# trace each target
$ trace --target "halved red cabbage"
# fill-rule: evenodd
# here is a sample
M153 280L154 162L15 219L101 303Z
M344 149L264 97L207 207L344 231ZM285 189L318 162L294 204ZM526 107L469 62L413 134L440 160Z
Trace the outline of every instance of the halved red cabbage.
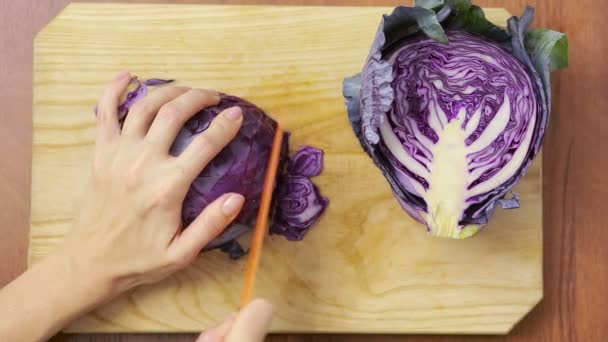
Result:
M214 240L207 245L206 249L216 248L237 238L251 228L255 224L268 161L276 129L277 123L262 110L253 104L237 97L220 93L221 101L218 105L206 108L192 117L180 131L169 153L177 157L187 147L194 138L208 128L212 120L224 110L234 106L239 106L243 112L243 124L233 141L222 150L206 167L192 183L184 201L182 209L182 218L185 226L189 225L200 213L206 206L225 193L234 192L242 194L246 199L245 204L233 224ZM288 140L286 135L283 140L284 147L280 165L284 165L287 159L287 150Z
M220 93L221 100L218 105L206 108L193 116L179 132L170 150L171 155L178 156L197 135L205 131L215 117L225 109L238 105L243 110L243 124L236 136L206 167L192 183L182 204L182 219L186 228L206 206L227 192L236 192L242 194L246 199L244 207L238 216L226 230L206 246L205 250L219 248L235 259L247 253L235 240L255 226L268 161L276 129L277 123L261 109L250 102L238 97ZM322 151L311 147L307 147L296 153L292 159L288 160L288 143L289 133L285 133L283 142L275 192L273 196L274 209L271 224L271 233L283 235L292 241L294 236L302 237L309 228L317 221L329 202L312 183L308 177L318 175L322 168ZM127 93L125 100L119 107L119 119L122 125L132 105L146 96L149 86L157 86L172 82L172 80L152 79L141 81L136 76L131 81L136 87ZM313 195L303 192L293 183L296 176L309 180L307 186L312 186L315 190ZM290 199L296 199L301 205L311 209L295 210Z
M391 15L384 16L362 73L345 79L343 91L351 124L363 147L386 177L401 205L413 218L425 224L431 235L455 238L471 237L487 222L498 204L506 208L519 207L517 194L507 198L510 191L521 179L540 149L550 113L550 94L549 71L567 65L567 41L564 34L547 30L526 30L533 17L533 11L529 6L521 18L509 18L509 32L488 22L480 8L464 0L439 1L417 1L418 7L397 7Z

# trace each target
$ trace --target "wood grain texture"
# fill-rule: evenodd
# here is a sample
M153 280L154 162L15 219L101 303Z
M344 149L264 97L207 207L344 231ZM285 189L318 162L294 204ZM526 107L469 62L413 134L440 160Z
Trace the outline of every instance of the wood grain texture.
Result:
M35 263L52 251L70 227L78 197L88 175L93 151L95 121L91 111L99 91L115 71L128 69L144 78L176 78L181 84L217 89L248 98L278 119L292 134L292 147L311 144L325 150L325 169L315 182L333 202L324 217L302 243L291 243L277 236L267 238L254 293L274 302L277 316L271 328L273 332L448 333L507 333L542 297L542 244L540 163L536 164L518 187L523 207L516 212L498 212L486 231L471 239L459 241L429 238L422 226L409 218L398 205L385 179L361 149L347 120L341 90L342 78L360 71L382 13L392 10L386 7L329 7L72 4L37 35L34 44L34 99L30 263ZM245 260L234 262L217 252L202 255L193 265L158 284L136 289L69 326L68 332L163 332L196 331L211 325L237 307ZM501 9L487 9L488 19L504 24L510 15Z
M604 172L608 168L605 114L608 109L608 67L604 61L608 44L601 29L608 2L585 0L575 2L566 0L478 0L482 6L504 7L513 13L519 13L528 2L536 8L536 25L555 28L567 32L570 37L570 69L554 74L554 107L543 161L544 231L544 299L518 327L506 337L359 335L273 335L267 339L272 342L403 341L541 341L602 341L608 334L606 306L608 301L608 267L604 261L608 257L605 244L608 239L608 211L602 209L603 200L608 194L608 183ZM25 269L27 233L29 229L32 61L32 41L34 34L54 17L69 1L0 0L0 83L4 86L1 91L0 160L0 197L2 237L0 241L0 284L5 284ZM60 334L54 341L134 342L139 341L194 341L194 334ZM402 2L397 0L320 0L314 1L290 0L268 1L261 0L201 1L178 0L172 2L209 3L254 3L334 5L395 5Z

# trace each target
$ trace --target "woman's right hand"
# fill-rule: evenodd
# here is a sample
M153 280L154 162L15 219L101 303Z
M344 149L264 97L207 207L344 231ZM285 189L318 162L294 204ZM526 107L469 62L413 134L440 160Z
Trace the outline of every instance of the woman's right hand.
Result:
M253 301L236 314L229 315L221 324L202 333L199 337L196 342L260 342L264 340L271 322L273 314L273 310L272 305L267 301L259 299Z

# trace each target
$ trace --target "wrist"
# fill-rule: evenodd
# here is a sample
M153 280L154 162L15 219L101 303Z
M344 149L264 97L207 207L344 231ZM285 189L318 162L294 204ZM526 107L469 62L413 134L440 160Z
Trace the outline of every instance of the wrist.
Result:
M112 298L114 293L111 279L93 266L88 263L76 253L72 253L68 250L63 250L49 256L46 261L50 264L49 269L56 270L55 274L63 284L66 293L70 294L71 300L75 306L80 306L79 311L87 311L104 302Z
M111 288L107 282L96 276L94 269L87 270L74 254L67 253L67 249L63 248L58 252L53 253L40 262L33 265L24 273L0 291L0 339L10 341L31 341L46 340L74 320L98 306L112 297Z

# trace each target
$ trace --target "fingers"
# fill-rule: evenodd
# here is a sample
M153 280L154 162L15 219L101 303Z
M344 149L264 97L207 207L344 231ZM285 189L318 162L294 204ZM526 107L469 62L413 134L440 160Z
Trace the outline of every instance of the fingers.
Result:
M202 248L222 232L232 221L239 213L244 203L244 198L241 194L229 193L222 196L207 206L195 220L185 229L181 233L171 244L168 251L168 257L174 263L180 265L185 264L195 258Z
M233 324L236 317L236 313L232 313L218 326L207 330L200 334L196 341L197 342L224 342L225 337L229 332Z
M184 151L180 155L177 160L181 167L189 177L187 182L191 182L212 159L227 145L232 141L238 132L242 124L242 110L238 107L234 107L226 109L215 118L207 129L196 137Z
M273 309L272 304L265 300L257 299L249 304L239 312L229 332L224 341L227 342L263 342L271 323L273 315Z
M221 324L217 327L207 330L200 335L196 342L262 342L266 335L272 319L273 313L273 308L271 304L265 300L258 299L253 301L244 308L236 315L231 315Z
M174 100L185 93L191 88L185 87L170 86L166 87L163 87L149 94L145 98L134 104L131 108L123 126L122 132L122 136L142 138L147 134L151 124L161 107L167 103Z
M118 121L117 114L121 96L126 90L131 80L130 72L124 71L115 76L114 80L107 86L103 92L98 104L97 108L98 138L104 140L110 139L119 135L120 133L120 127Z
M179 131L184 125L189 118L204 108L218 104L220 100L219 95L213 91L197 89L191 89L182 95L167 103L161 106L152 124L146 137L147 140L154 143L164 150L168 151Z

